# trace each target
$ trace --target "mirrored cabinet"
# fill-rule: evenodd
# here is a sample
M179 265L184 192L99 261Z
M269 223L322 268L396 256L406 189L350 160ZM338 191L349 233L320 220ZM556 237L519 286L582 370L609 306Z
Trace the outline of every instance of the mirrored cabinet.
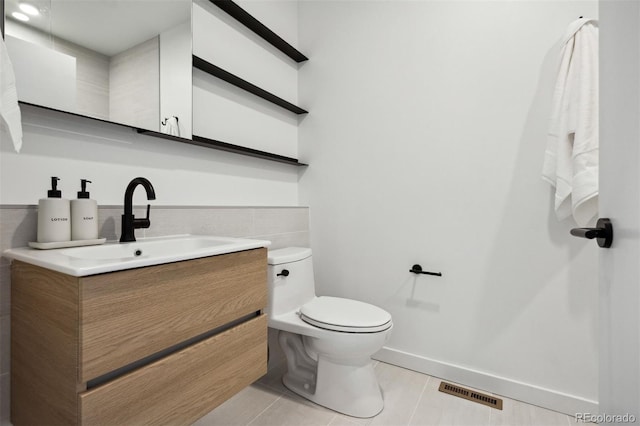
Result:
M31 0L27 3L16 0L5 0L5 40L16 74L16 82L20 101L57 110L186 138L191 138L191 0L156 0L134 1L106 0L97 1L43 0Z
M18 96L21 103L130 127L139 133L297 166L307 166L297 159L297 128L300 116L308 112L296 104L298 64L308 59L238 3L228 0L185 0L0 0L4 8L5 41L15 71ZM244 64L239 69L228 68L229 62Z

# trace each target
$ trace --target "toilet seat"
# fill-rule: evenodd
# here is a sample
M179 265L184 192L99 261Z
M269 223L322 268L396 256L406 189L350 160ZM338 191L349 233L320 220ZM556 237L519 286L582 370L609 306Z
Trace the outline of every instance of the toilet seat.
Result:
M373 305L358 301L349 299L325 296L315 298L300 308L300 318L305 322L317 327L334 331L356 333L374 333L383 331L388 329L392 326L391 315L384 310Z

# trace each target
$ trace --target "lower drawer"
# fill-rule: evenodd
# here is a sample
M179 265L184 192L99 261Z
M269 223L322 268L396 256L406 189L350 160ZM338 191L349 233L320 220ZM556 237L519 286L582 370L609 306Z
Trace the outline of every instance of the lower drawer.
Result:
M190 424L266 373L267 349L267 323L265 314L255 318L177 352L117 379L83 393L79 395L80 417L81 424L94 425L155 424Z

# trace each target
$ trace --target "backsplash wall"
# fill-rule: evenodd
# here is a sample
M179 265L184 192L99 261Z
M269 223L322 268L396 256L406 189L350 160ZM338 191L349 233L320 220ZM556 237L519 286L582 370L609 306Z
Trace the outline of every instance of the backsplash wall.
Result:
M262 239L272 241L271 249L289 246L309 246L309 209L305 207L220 207L198 206L152 206L150 216L151 228L135 230L137 238L181 234L197 234ZM0 257L0 426L9 425L10 377L10 260ZM28 242L36 240L37 218L37 207L33 205L6 205L0 205L0 252L9 248L26 246ZM119 238L123 206L99 206L99 235L111 241ZM133 211L138 216L144 216L146 207L138 206ZM278 353L272 353L272 358L280 357Z

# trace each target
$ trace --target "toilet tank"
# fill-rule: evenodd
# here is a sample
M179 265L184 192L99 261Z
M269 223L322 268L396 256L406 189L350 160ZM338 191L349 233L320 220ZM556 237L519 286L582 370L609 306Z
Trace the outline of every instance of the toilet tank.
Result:
M286 313L298 309L315 297L314 279L311 252L311 248L290 247L268 251L268 300L266 312L269 317Z

